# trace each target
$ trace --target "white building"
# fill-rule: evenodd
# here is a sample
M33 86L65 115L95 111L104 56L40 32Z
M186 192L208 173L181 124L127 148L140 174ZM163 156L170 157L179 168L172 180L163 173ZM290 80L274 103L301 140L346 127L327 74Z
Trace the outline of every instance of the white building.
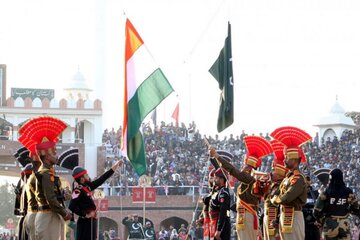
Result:
M75 75L70 85L64 89L68 94L66 99L55 99L50 100L46 98L41 99L39 98L32 99L29 97L13 99L12 96L6 100L6 106L0 106L1 118L6 118L6 121L12 124L12 131L8 135L10 140L17 141L18 135L18 130L24 122L31 118L43 115L49 115L60 119L65 122L68 126L63 133L60 140L63 143L85 143L85 167L88 171L90 176L93 177L97 175L97 147L102 145L102 110L101 101L98 99L93 100L89 99L89 94L92 90L88 86L82 74L78 71Z
M321 118L318 123L313 126L315 126L319 127L319 139L324 138L325 142L328 137L332 140L333 140L335 136L339 139L344 131L347 130L354 130L356 126L351 117L349 117L345 116L345 111L340 105L336 99L335 103L330 110L329 114Z
M78 72L74 75L72 80L64 89L64 90L66 94L66 99L70 100L74 100L76 101L80 99L85 100L83 101L89 100L89 96L92 91L92 89L90 88L80 70L78 70Z

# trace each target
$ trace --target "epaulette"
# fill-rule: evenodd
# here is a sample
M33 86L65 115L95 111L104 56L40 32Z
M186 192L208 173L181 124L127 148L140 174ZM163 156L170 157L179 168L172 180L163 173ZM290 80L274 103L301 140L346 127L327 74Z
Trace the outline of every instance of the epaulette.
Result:
M81 190L77 188L75 188L72 193L72 199L77 199L75 198L79 197L80 193L81 195Z
M299 178L303 178L305 181L305 176L298 170L296 170L292 173L294 173L293 178L291 180L290 185L294 185L297 181Z
M230 195L229 190L226 188L221 188L218 194L220 195L224 193L225 194Z
M297 176L304 175L298 170L294 170L293 173L296 177Z

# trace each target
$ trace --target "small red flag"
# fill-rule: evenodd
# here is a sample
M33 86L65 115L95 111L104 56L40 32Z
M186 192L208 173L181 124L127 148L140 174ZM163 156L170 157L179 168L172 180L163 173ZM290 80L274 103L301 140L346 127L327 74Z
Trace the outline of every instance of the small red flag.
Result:
M171 117L174 119L175 119L176 123L176 127L180 126L179 125L179 102L176 106L176 107Z

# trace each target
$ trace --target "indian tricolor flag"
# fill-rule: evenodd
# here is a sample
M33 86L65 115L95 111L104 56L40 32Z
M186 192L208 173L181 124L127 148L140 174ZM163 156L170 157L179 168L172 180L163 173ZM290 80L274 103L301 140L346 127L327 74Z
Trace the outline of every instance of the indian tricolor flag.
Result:
M127 18L126 22L125 65L124 102L124 114L122 151L127 156L139 177L146 173L146 163L145 158L144 143L140 129L141 124L145 117L174 90L159 67L155 64L154 60L149 52L140 36L130 21Z

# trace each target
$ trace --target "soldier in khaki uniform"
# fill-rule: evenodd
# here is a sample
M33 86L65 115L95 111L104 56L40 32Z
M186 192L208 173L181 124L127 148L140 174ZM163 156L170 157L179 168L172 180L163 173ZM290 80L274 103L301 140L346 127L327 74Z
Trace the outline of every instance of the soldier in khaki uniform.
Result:
M304 220L302 208L305 204L307 199L307 189L304 175L300 171L298 168L301 161L306 161L305 157L300 147L303 144L311 140L311 136L302 130L294 127L283 127L277 129L270 134L273 138L281 142L286 146L284 151L285 157L285 164L289 171L283 180L280 185L280 191L270 201L275 205L280 205L280 235L282 240L304 240L305 236Z
M273 149L275 157L272 164L271 183L269 190L264 197L264 209L263 230L264 240L275 240L279 235L279 230L277 222L278 221L277 217L279 212L279 207L271 203L271 198L275 193L279 191L279 187L286 174L289 170L285 167L284 158L285 158L284 153L284 149L285 145L281 143L276 140L271 140L270 143Z
M57 177L55 174L54 166L57 162L56 148L56 144L58 137L67 126L61 121L55 118L46 116L32 119L25 123L19 130L20 135L19 140L21 142L29 149L35 148L38 156L40 157L42 163L36 175L35 194L38 206L38 210L35 219L35 239L44 240L55 239L65 239L65 229L64 220L70 220L72 216L58 200L60 194L59 188L55 183Z
M343 180L343 172L339 169L335 169L330 172L330 182L328 186L325 191L321 193L316 201L314 209L314 215L316 219L319 224L323 225L322 237L327 240L338 239L349 240L351 239L350 230L350 223L348 219L350 213L354 214L359 216L359 207L358 202L352 190L346 186Z
M252 175L253 170L261 165L261 158L272 153L272 149L270 143L261 137L253 136L246 136L244 139L247 150L247 155L245 159L245 165L243 169L239 170L230 163L221 158L214 148L209 149L210 156L216 159L220 162L220 166L241 182L237 190L237 214L236 227L238 239L243 240L256 240L258 235L259 223L257 215L257 211L260 199L262 193L258 192L255 186L256 180Z
M36 178L35 173L37 172L40 165L40 160L36 154L31 154L31 152L29 156L30 156L32 160L33 170L27 182L25 190L27 198L27 203L28 207L26 216L24 222L24 227L27 234L30 240L34 240L35 238L35 217L38 210L38 205L36 199L35 193L36 185Z

